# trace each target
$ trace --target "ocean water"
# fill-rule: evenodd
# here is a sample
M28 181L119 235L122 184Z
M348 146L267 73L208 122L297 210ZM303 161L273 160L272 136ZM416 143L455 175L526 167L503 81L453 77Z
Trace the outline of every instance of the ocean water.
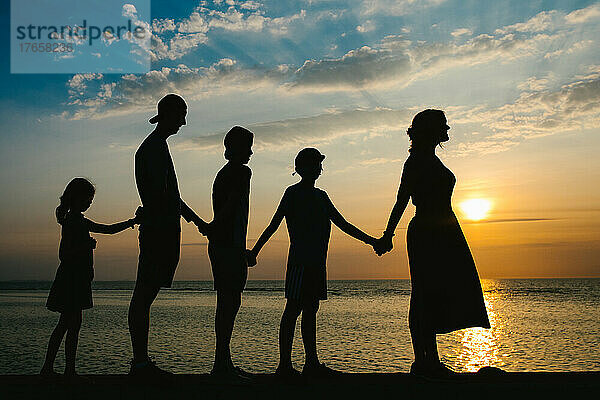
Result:
M492 329L473 328L438 336L439 351L443 361L458 371L475 371L489 365L512 371L579 371L600 370L600 279L533 279L529 280L481 280ZM408 372L413 356L407 321L410 286L409 280L387 280L383 281L329 281L329 300L322 302L318 317L318 348L321 361L336 369L349 372ZM215 353L213 325L215 298L211 282L178 281L171 290L162 290L151 311L150 352L160 366L178 373L208 373ZM47 310L44 305L51 282L0 282L0 374L36 374L42 364L49 336L58 319L58 314ZM94 309L84 311L76 366L80 373L127 373L131 354L127 323L127 309L134 282L94 282ZM249 281L243 296L243 303L237 319L232 342L232 355L235 363L252 372L274 372L278 361L278 325L285 302L282 281ZM299 322L294 343L293 362L299 369L304 364ZM65 364L62 347L55 366L60 372Z

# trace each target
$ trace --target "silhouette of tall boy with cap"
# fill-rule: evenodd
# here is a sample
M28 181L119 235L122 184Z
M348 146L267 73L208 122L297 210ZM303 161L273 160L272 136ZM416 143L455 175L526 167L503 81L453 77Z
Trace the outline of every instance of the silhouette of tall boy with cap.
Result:
M174 167L167 143L167 138L177 133L186 122L187 106L183 98L175 94L168 94L158 102L158 114L149 120L150 123L158 123L156 127L146 138L135 153L135 173L136 183L143 208L139 230L139 258L136 283L130 304L128 320L133 350L130 374L137 376L157 376L169 374L156 366L148 356L148 336L150 307L158 294L161 287L171 287L180 254L180 218L183 216L187 222L194 222L202 233L207 231L207 224L181 199Z

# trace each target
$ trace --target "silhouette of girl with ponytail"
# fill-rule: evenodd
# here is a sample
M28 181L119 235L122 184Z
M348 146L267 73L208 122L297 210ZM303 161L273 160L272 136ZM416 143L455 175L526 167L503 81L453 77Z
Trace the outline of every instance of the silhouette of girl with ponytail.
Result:
M60 198L60 204L56 209L57 222L61 225L61 239L59 249L59 255L60 263L46 303L47 309L60 313L60 317L57 325L51 334L44 364L40 373L47 376L56 376L53 367L56 356L63 338L66 332L65 352L66 360L64 376L75 376L75 362L78 337L82 319L82 310L93 307L91 283L94 275L93 266L93 250L96 246L96 241L88 234L91 232L107 234L115 234L135 225L138 217L126 221L108 225L96 223L84 217L82 213L90 207L95 193L95 187L86 178L73 178L66 187L63 194Z

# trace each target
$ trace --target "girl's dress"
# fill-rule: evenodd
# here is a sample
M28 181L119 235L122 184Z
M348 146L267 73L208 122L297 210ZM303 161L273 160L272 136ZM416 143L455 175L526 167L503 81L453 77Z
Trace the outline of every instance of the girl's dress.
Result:
M416 208L416 213L409 224L407 232L407 246L411 279L411 314L416 318L415 322L438 333L445 333L469 327L490 327L481 287L475 264L466 240L451 206L451 197L456 180L454 174L434 155L411 154L405 165L403 177L409 185L412 201Z
M80 213L74 213L68 212L62 225L59 252L60 263L45 306L50 310L62 313L90 309L93 305L91 284L94 275L93 266L93 251L96 241L89 236L89 221Z

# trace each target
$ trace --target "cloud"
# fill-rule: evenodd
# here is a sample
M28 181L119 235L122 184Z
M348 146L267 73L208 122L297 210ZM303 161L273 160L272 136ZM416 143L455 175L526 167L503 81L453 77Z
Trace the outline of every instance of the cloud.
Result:
M424 9L437 6L445 2L447 0L371 0L367 1L361 2L360 9L360 13L364 15L380 14L390 16L398 16L410 14L417 12L423 11Z
M545 54L544 57L546 59L553 59L565 55L569 55L581 50L589 47L593 44L593 40L584 40L577 42L565 49L560 49Z
M529 78L524 82L523 82L516 86L523 91L527 90L532 91L539 91L547 88L550 82L550 78L538 78L534 76Z
M304 19L306 15L306 10L301 10L295 14L288 16L273 18L262 15L260 11L255 11L248 15L244 9L240 10L231 7L225 12L202 8L201 10L207 15L210 28L219 28L227 31L242 32L259 32L265 30L272 34L278 35L287 33L290 24L296 21Z
M401 35L389 35L375 45L361 47L350 51L340 58L317 60L307 60L290 81L288 87L294 89L307 88L311 90L355 90L359 88L379 87L399 84L405 86L415 81L431 77L449 69L464 66L471 66L498 61L504 63L518 59L543 56L547 59L568 55L591 46L594 42L589 39L581 40L581 35L571 29L566 22L567 16L563 13L554 10L541 12L526 21L506 26L489 34L480 34L460 44L453 42L423 43L413 43ZM468 28L460 28L450 33L454 38L473 34ZM588 10L583 14L587 21L595 11Z
M304 21L307 16L307 11L303 9L291 14L274 17L266 16L261 3L253 1L233 1L229 0L212 2L217 6L222 6L224 2L228 7L224 10L208 8L205 2L201 2L188 17L178 22L170 18L154 19L152 23L153 32L151 57L153 62L165 59L176 60L188 54L207 42L211 32L220 30L230 32L249 32L256 33L263 32L273 35L287 35L294 23ZM360 13L364 15L377 15L384 14L390 16L395 16L407 14L443 3L445 0L375 0L350 6L360 8ZM346 10L340 10L339 12L319 11L310 16L312 20L317 21L323 18L336 19ZM357 31L363 33L375 30L375 23L372 19L368 19L356 27ZM403 28L402 32L408 32L407 28Z
M280 80L280 67L272 71L240 69L234 60L224 58L208 67L192 68L182 64L176 67L164 67L159 70L154 70L142 75L124 75L116 82L103 83L101 74L77 74L68 82L69 92L69 104L77 107L72 110L65 111L61 116L72 119L93 118L101 118L152 109L160 98L166 94L173 92L178 93L190 100L196 99L216 93L223 93L229 90L241 90L250 88L254 89L273 80Z
M504 218L502 219L487 219L476 221L467 220L461 221L461 224L472 224L491 223L495 223L518 222L534 222L547 221L551 221L558 220L555 218Z
M189 17L177 23L170 19L155 19L152 23L153 33L151 39L151 60L155 62L163 59L176 60L193 51L201 44L207 43L208 39L206 34L209 29L209 25L198 12L193 12ZM170 37L166 36L168 33Z
M387 50L379 50L364 46L358 49L350 51L340 58L320 61L309 60L305 62L303 66L296 71L293 81L290 85L291 88L309 87L311 89L319 88L324 90L337 89L359 88L367 86L371 86L388 81L397 77L404 76L410 69L410 58L404 54L397 55Z
M245 1L240 3L240 8L248 10L258 10L261 6L261 4L254 1Z
M498 153L506 151L518 145L521 141L517 140L512 140L506 139L502 140L484 139L483 140L465 143L458 143L456 149L454 149L450 152L459 156L468 156L474 154L484 155Z
M224 58L210 66L194 68L181 64L176 67L163 67L137 77L124 76L111 87L89 83L84 91L75 95L70 92L69 104L80 110L68 110L64 116L83 118L87 116L97 117L138 109L137 105L153 106L159 96L169 91L176 91L195 98L236 90L250 89L267 85L288 91L288 95L301 94L306 92L353 91L375 88L405 87L416 81L430 78L452 68L495 62L507 63L516 59L532 57L552 59L592 46L593 40L584 39L565 22L566 14L555 11L544 11L524 22L507 26L490 34L481 34L459 43L453 40L436 43L411 42L405 35L388 35L377 43L350 50L340 57L307 60L301 65L283 64L269 67L245 66L230 58ZM189 17L177 22L168 19L154 20L153 25L166 34L152 36L154 61L164 59L175 60L193 51L200 45L207 42L211 29L235 30L239 29L268 31L274 29L281 33L288 22L304 18L304 11L286 17L272 18L264 16L259 6L244 10L237 4L224 11L208 10L201 5ZM522 96L533 96L549 84L541 77L521 84ZM499 151L513 144L507 142L500 146L496 143L479 143L481 151ZM553 125L564 127L568 124L547 118L539 126L549 130ZM540 100L522 97L514 107L528 106L527 102ZM590 20L593 10L575 14ZM493 126L499 133L508 129L506 124ZM104 77L108 82L116 78ZM503 121L503 117L490 119Z
M458 37L466 35L470 35L469 36L473 34L472 30L471 30L467 28L460 28L451 32L451 35L454 37Z
M152 36L152 49L151 56L153 62L164 59L176 60L196 49L198 45L207 43L208 39L206 34L200 32L198 33L186 34L176 33L169 41L167 45L160 38L155 35Z
M288 86L293 89L308 88L312 90L355 90L359 88L379 87L400 84L405 86L417 80L436 75L448 69L466 65L471 66L499 60L505 62L519 58L530 57L541 49L545 49L559 37L547 34L524 35L518 36L513 33L494 35L485 34L479 35L459 45L455 43L427 43L414 45L401 35L387 36L375 47L366 46L350 51L340 58L320 60L307 60L302 67L298 69Z
M153 19L152 24L153 32L151 58L153 62L167 59L176 60L194 51L200 46L208 42L210 31L221 30L232 32L266 32L273 35L282 35L287 33L290 25L297 21L304 19L307 11L303 10L291 15L274 18L265 16L261 9L261 4L253 1L239 2L229 1L227 10L223 11L207 8L201 3L188 17L176 22L172 19Z
M271 149L293 146L297 147L322 144L344 136L366 134L383 131L388 132L402 130L409 124L413 111L406 110L373 109L369 110L358 109L340 112L323 114L309 117L291 119L248 125L248 129L255 133L255 144L258 149L265 148ZM204 150L220 150L225 132L190 139L184 146L189 149Z
M583 9L576 10L572 12L565 16L566 22L570 24L581 24L587 22L588 20L600 18L600 4L596 3L587 7Z
M470 108L465 106L446 109L452 125L477 124L485 131L469 136L448 150L458 156L496 153L509 150L520 144L523 140L570 131L595 128L600 125L600 65L588 66L587 71L572 81L553 90L548 89L550 77L542 78L532 77L520 85L522 91L515 101L498 107L479 106ZM223 91L222 87L243 89L250 80L247 70L237 68L234 60L224 59L209 68L190 68L182 65L176 68L164 68L142 76L128 75L118 82L104 83L101 74L78 74L69 81L72 102L80 106L80 113L69 117L77 118L113 115L120 113L153 108L159 98L167 92L178 92L189 98ZM360 135L364 138L404 131L415 111L411 109L399 110L378 108L340 111L336 110L320 115L254 124L246 126L256 134L256 144L258 148L298 147L326 143L338 138L351 135ZM220 150L225 131L191 139L184 144L184 148L208 151ZM361 161L364 166L400 161L395 159L374 158ZM274 80L267 80L265 84L274 85L289 71L285 67L273 72ZM88 89L97 93L95 98L86 100L85 93ZM255 72L257 78L267 76L263 71Z
M456 109L452 111L452 120L457 124L478 123L494 133L477 141L459 143L455 152L459 155L466 155L474 153L488 154L507 150L517 145L523 140L566 132L597 128L600 124L600 66L589 66L587 75L581 76L555 90L547 90L544 84L540 84L535 78L522 87L523 91L515 101L496 108L478 107L464 110Z
M522 32L535 33L557 28L555 27L561 24L563 20L564 16L555 10L550 11L544 11L539 13L525 22L513 24L500 29L496 30L496 34L506 34L512 32Z
M374 159L369 159L360 161L358 165L364 166L368 166L385 164L394 163L404 162L406 160L399 158L395 159L383 158L372 158Z
M90 81L96 80L100 80L103 78L103 74L99 73L86 73L82 74L76 74L67 82L67 86L69 89L69 96L83 95L85 90L87 89L88 83Z
M204 33L208 32L209 28L209 24L196 10L186 19L176 24L176 28L178 33Z
M174 20L166 18L167 19L154 19L152 22L152 32L157 33L162 33L166 32L173 31L177 28L176 27Z
M363 23L363 24L356 27L356 30L361 33L364 33L372 31L375 29L375 24L372 20L368 20Z

